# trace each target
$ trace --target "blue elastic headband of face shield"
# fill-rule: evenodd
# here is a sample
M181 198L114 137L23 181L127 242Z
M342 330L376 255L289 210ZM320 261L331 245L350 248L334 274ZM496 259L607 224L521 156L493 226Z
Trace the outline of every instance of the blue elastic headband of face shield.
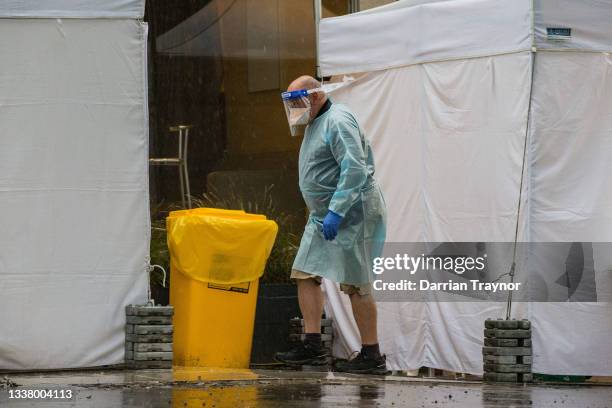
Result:
M281 96L283 100L291 100L306 97L310 94L309 90L304 89L300 90L283 92Z

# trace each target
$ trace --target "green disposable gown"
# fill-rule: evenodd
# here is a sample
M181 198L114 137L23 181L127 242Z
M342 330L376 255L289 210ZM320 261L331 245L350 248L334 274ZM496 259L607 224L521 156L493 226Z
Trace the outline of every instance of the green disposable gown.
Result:
M309 216L293 266L297 270L329 279L335 282L354 285L363 285L372 281L373 276L372 269L373 259L381 255L386 235L386 211L383 195L374 177L374 160L370 146L351 111L344 105L333 103L328 110L314 119L306 129L299 154L299 186L309 211ZM330 242L325 240L322 231L322 222L329 209L343 217L336 238Z

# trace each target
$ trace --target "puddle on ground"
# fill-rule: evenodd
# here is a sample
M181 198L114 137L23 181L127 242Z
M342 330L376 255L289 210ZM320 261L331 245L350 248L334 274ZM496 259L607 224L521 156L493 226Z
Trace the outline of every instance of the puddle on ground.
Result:
M5 391L0 392L0 407L65 407L69 406L97 408L102 407L212 407L219 408L252 407L462 407L572 407L611 408L612 387L598 386L495 385L485 384L431 384L420 382L365 381L357 383L308 379L288 380L260 380L250 381L246 380L237 382L225 382L186 387L178 385L166 386L139 384L97 387L75 388L75 399L67 403L55 403L48 401L24 401L8 400Z

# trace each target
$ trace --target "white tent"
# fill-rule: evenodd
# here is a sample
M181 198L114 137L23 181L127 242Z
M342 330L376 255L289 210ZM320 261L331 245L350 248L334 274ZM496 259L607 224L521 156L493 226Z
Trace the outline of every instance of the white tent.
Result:
M319 61L322 75L362 74L352 85L338 92L334 99L352 107L371 141L377 162L377 177L385 193L389 213L388 242L513 241L519 223L518 241L549 242L612 242L612 26L612 1L582 0L407 0L353 15L323 19L320 25ZM379 335L390 368L406 370L425 366L477 374L482 373L483 320L505 316L505 305L493 303L379 303ZM593 255L599 302L527 303L515 305L514 317L527 317L533 322L534 372L554 374L612 375L612 308L603 296L610 291L611 253L594 245ZM347 301L330 282L325 282L328 310L338 323L340 340L334 351L340 356L359 349L359 338ZM517 222L519 196L522 210Z
M141 20L144 14L144 0L46 0L3 0L0 6L0 179L0 369L68 368L122 363L124 351L125 304L145 302L147 295L147 266L149 235L146 52L147 26Z

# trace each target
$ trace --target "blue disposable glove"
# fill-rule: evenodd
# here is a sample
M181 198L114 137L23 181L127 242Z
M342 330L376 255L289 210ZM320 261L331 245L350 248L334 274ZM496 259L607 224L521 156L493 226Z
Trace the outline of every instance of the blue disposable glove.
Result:
M329 241L333 240L337 235L339 227L343 217L337 214L330 210L329 210L323 221L323 228L322 226L324 238Z

